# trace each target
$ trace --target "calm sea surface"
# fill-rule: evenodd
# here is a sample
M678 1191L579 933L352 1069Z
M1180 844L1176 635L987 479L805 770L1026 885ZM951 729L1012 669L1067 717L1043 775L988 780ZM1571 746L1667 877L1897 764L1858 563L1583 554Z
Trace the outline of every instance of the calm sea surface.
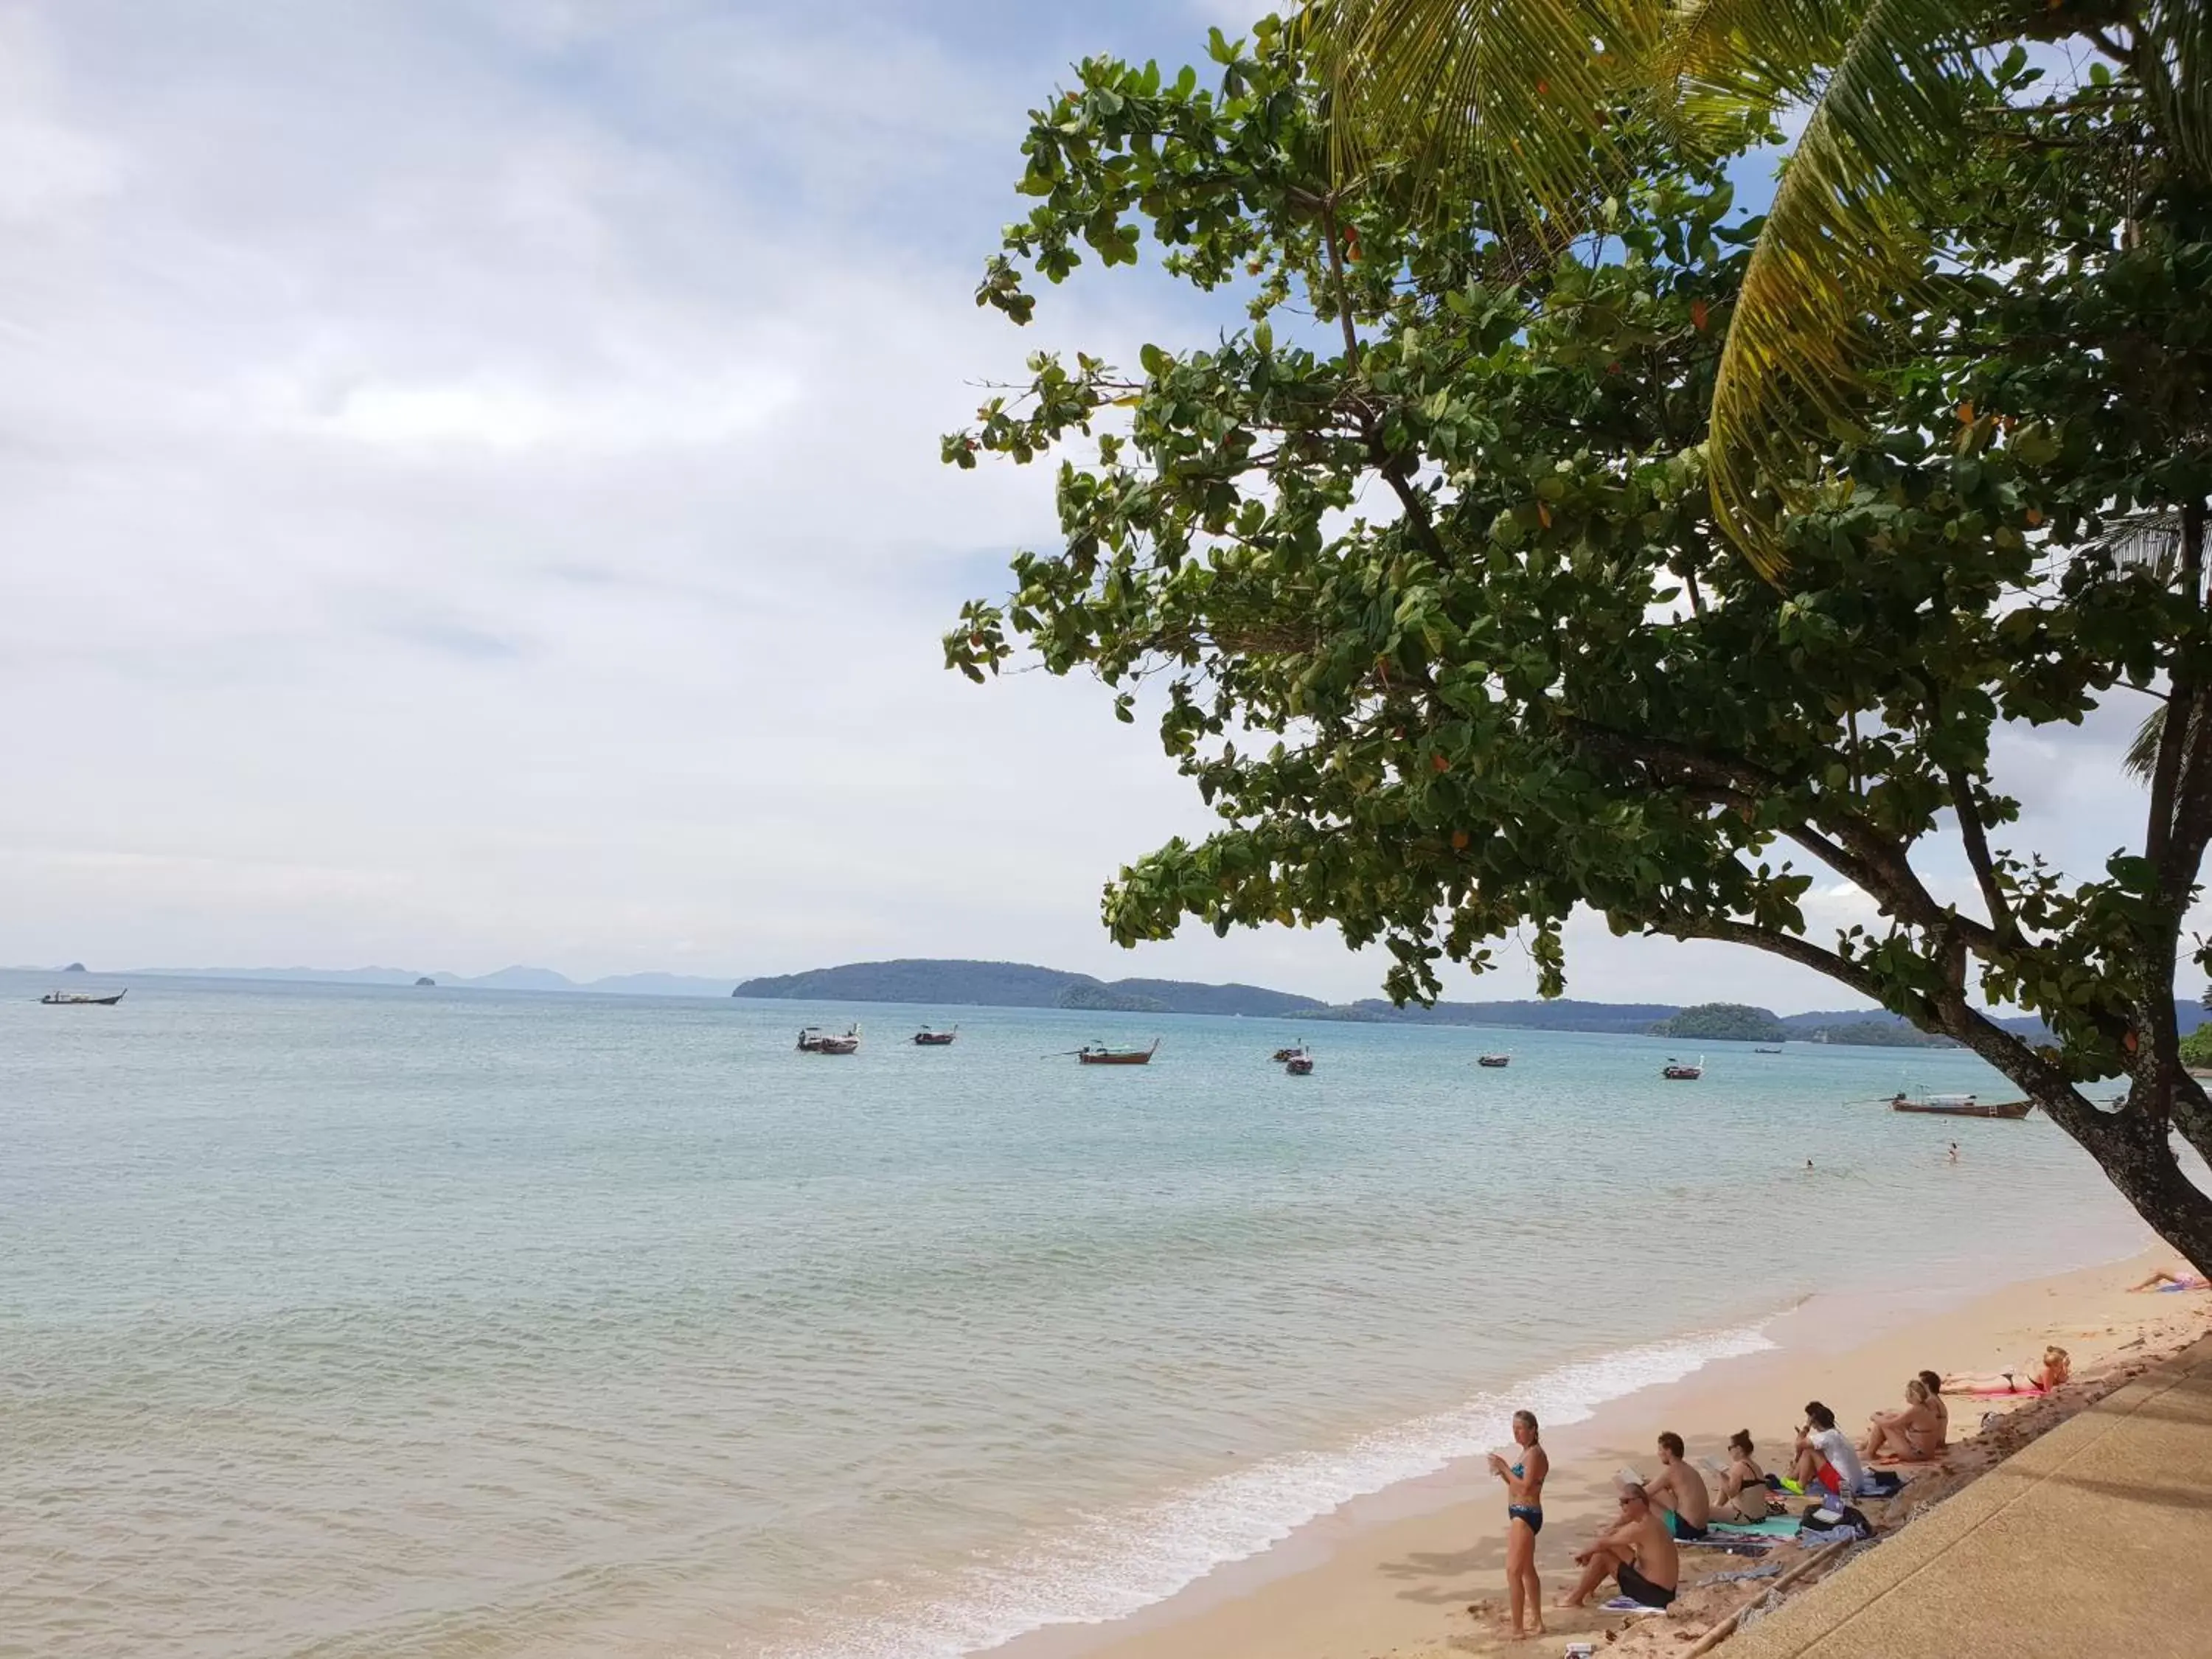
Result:
M1352 1497L1503 1441L1506 1411L1526 1400L1553 1419L1760 1342L1757 1323L1810 1289L1858 1285L1912 1267L1953 1282L2052 1271L2131 1249L2142 1228L2052 1126L1911 1120L1868 1103L1902 1085L2010 1092L1964 1054L1708 1044L1704 1082L1664 1085L1655 1040L1184 1018L137 981L117 1009L40 1007L47 980L0 974L0 1654L230 1659L541 1655L957 1656L1048 1623L1127 1613ZM794 1028L859 1018L867 1041L850 1060L796 1054ZM1150 1068L1080 1068L1061 1050L1159 1036ZM917 1050L904 1041L923 1015L961 1020L956 1047ZM1287 1079L1267 1053L1310 1036L1318 1073ZM1483 1047L1510 1048L1510 1070L1476 1070Z

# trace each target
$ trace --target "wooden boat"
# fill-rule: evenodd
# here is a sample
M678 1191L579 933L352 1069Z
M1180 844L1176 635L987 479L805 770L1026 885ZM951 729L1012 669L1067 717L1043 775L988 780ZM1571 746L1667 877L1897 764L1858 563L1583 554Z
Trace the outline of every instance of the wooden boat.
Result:
M1141 1050L1113 1050L1100 1043L1087 1044L1075 1052L1079 1063L1085 1065L1114 1065L1127 1066L1148 1064L1159 1046L1157 1037L1149 1049Z
M1309 1048L1303 1047L1289 1051L1285 1054L1285 1068L1287 1074L1293 1076L1307 1076L1313 1073L1315 1063Z
M1494 1068L1503 1068L1510 1065L1510 1054L1498 1053L1479 1054L1477 1064L1480 1067Z
M860 1046L860 1040L856 1034L840 1036L825 1036L818 1039L813 1052L830 1055L848 1055L855 1053Z
M113 1006L118 1004L127 994L127 989L106 995L82 993L50 992L40 998L41 1004L50 1006Z
M1981 1103L1975 1095L1931 1095L1915 1100L1900 1091L1890 1102L1891 1110L1900 1112L2013 1121L2025 1118L2033 1109L2033 1103L2024 1100Z
M927 1028L918 1030L911 1040L915 1046L950 1046L956 1039L958 1028L957 1024L949 1030L942 1031Z
M1759 1046L1754 1048L1754 1053L1765 1054L1778 1054L1784 1051L1781 1046Z
M1273 1052L1271 1058L1274 1063L1286 1063L1305 1052L1304 1046L1281 1048Z
M797 1045L798 1051L810 1053L852 1054L859 1046L859 1029L856 1024L842 1036L826 1033L819 1027L809 1026L799 1030Z
M1670 1057L1662 1072L1662 1079L1670 1080L1698 1080L1702 1076L1702 1056L1698 1062L1694 1064L1679 1062Z

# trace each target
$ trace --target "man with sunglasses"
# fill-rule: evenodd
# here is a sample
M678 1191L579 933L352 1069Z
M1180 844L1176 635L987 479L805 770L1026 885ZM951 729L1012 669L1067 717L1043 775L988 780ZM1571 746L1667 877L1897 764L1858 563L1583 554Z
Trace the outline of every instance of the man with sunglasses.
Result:
M1643 1486L1632 1483L1620 1489L1619 1522L1574 1559L1584 1568L1577 1587L1558 1603L1562 1608L1579 1607L1607 1577L1613 1577L1623 1595L1645 1607L1665 1608L1676 1598L1680 1565L1678 1549L1667 1525Z

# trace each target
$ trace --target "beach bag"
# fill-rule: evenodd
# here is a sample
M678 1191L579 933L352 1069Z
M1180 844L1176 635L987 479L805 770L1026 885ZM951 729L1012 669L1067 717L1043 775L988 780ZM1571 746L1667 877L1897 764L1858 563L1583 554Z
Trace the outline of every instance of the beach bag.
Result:
M1816 1504L1808 1507L1801 1516L1799 1532L1801 1539L1814 1541L1841 1540L1874 1536L1874 1524L1860 1510L1847 1504L1832 1502L1826 1506Z

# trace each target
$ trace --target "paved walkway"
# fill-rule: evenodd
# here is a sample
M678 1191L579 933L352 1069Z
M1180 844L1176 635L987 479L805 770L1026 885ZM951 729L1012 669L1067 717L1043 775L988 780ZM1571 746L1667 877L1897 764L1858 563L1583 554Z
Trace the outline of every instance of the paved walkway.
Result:
M2206 1338L2024 1449L1824 1583L1816 1585L1718 1650L1717 1659L2194 1659L2212 1656L2212 1338Z

